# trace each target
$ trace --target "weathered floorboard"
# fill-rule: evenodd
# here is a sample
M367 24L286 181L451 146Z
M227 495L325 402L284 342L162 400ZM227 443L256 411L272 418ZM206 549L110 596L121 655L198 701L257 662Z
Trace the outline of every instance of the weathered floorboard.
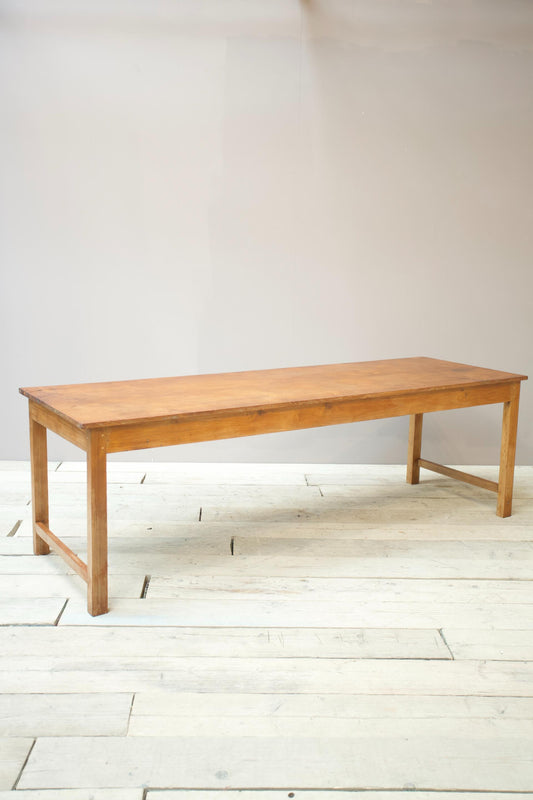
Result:
M142 788L112 789L107 788L103 789L87 788L89 789L51 789L33 790L0 791L0 800L144 800L144 791ZM513 795L514 800L520 800L519 796ZM478 800L483 800L483 798L478 798ZM219 796L218 800L222 800Z
M243 737L282 738L293 737L303 739L310 738L321 739L377 739L381 736L409 739L416 730L416 736L424 736L431 739L460 737L466 735L478 739L506 738L519 739L533 743L533 720L458 719L454 718L429 719L417 718L358 719L343 717L304 716L298 717L233 716L229 717L202 717L198 715L187 717L154 715L133 716L129 729L129 736L188 737Z
M29 598L38 598L73 597L83 601L86 593L85 585L74 575L28 574L9 574L3 576L0 585L0 600L12 600L11 604ZM143 578L130 575L112 575L109 582L111 597L134 598L139 598L142 590Z
M0 650L5 658L10 656L67 658L76 657L93 658L96 653L104 653L109 657L135 658L143 653L155 657L262 657L295 658L302 657L323 659L336 658L381 658L385 659L428 658L452 658L438 630L424 630L380 629L254 628L122 627L118 626L94 627L83 626L73 627L60 625L56 627L10 628L0 628Z
M326 603L338 600L353 602L381 602L385 601L430 603L441 602L484 604L533 603L533 581L507 580L492 580L474 581L466 579L458 580L355 578L286 577L250 576L246 575L238 576L219 575L170 577L152 575L147 596L151 599L263 599L287 598L289 605L292 600L319 600Z
M443 633L455 659L476 659L522 661L533 661L533 630L511 630L475 628L452 628L446 627Z
M385 720L464 719L533 720L533 697L509 697L462 695L400 695L396 694L370 695L353 693L341 694L286 694L192 693L184 692L172 694L162 691L136 693L132 709L132 720L149 716L191 719L245 717L271 719L313 718L328 719L352 719L358 721L366 719Z
M75 694L0 694L0 736L29 736L33 737L46 736L119 736L127 733L132 697L131 693L109 693Z
M249 790L224 791L222 796L220 790L207 791L201 790L148 791L146 800L284 800L291 795L287 793L287 789L273 790ZM531 793L522 793L460 792L426 792L409 789L409 800L531 800ZM369 792L354 790L350 791L304 790L299 789L291 794L299 800L369 800ZM398 800L399 795L398 791L372 791L371 800ZM4 799L0 793L0 800Z
M253 627L374 628L432 628L453 627L459 618L464 626L470 628L478 626L505 629L533 630L533 603L503 605L499 603L476 605L469 603L436 601L428 605L424 602L396 600L363 600L350 603L348 598L323 601L318 597L315 601L296 598L263 598L243 597L239 600L182 599L178 602L171 599L137 600L115 598L110 605L109 613L100 621L87 620L82 602L74 598L69 602L60 621L60 625L144 626Z
M54 625L66 601L67 597L57 598L40 598L18 599L14 601L9 599L0 598L0 625Z
M0 790L11 789L18 777L30 750L34 742L33 738L18 738L0 737Z
M328 523L316 522L308 523L297 520L278 522L265 520L253 523L236 520L213 522L195 520L187 522L178 520L166 521L157 520L157 512L152 520L143 516L126 519L110 518L111 546L116 538L172 538L179 539L197 537L205 539L239 537L284 539L358 539L371 541L392 540L452 541L468 543L475 540L501 542L510 541L533 541L533 527L529 524L507 526L507 520L500 520L501 525L421 524L414 520L400 526L393 518L379 524L359 522L356 518L349 522ZM62 538L83 538L86 534L86 521L80 517L72 518L67 515L60 518L59 522ZM16 532L16 538L32 537L30 514L25 514ZM12 529L16 515L11 514L5 523L7 532Z
M43 738L37 741L19 783L20 788L53 788L59 781L72 787L96 786L115 787L139 786L197 788L242 788L252 784L274 788L291 786L333 788L398 789L403 788L444 789L528 791L533 783L532 743L517 736L474 736L466 723L458 728L454 736L420 736L415 732L406 739L387 735L385 726L380 736L326 739L322 738L188 737L102 737Z
M533 662L487 661L356 659L277 658L183 657L139 656L135 658L110 658L102 654L90 660L73 657L68 659L11 657L1 660L0 684L7 693L73 692L78 693L99 691L118 692L137 692L141 691L255 693L349 694L355 691L359 694L450 695L533 697Z

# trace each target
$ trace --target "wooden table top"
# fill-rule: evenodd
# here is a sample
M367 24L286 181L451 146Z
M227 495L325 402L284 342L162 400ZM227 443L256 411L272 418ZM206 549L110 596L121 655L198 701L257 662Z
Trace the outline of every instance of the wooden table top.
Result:
M31 400L50 409L81 428L93 429L123 424L199 416L221 416L235 412L256 411L262 409L293 409L323 402L403 396L415 393L443 389L460 389L483 385L510 383L526 379L526 376L423 357L303 367L177 377L23 388L19 391Z

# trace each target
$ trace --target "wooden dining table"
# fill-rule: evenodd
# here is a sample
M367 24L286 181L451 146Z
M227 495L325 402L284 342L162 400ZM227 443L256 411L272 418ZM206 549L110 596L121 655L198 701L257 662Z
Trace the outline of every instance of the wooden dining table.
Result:
M108 612L107 454L149 448L410 415L407 461L407 483L418 484L422 467L497 493L497 515L507 518L511 513L520 387L527 376L426 357L415 357L384 360L227 373L21 388L20 392L29 399L33 533L34 554L43 555L54 549L87 582L88 612L94 616ZM496 403L504 404L498 481L492 481L421 458L423 414L436 411ZM87 452L87 564L49 528L47 456L47 428Z

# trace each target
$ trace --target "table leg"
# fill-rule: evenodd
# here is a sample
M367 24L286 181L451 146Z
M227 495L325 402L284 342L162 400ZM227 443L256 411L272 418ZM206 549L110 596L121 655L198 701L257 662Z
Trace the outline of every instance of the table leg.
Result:
M407 482L411 484L419 484L420 468L419 461L421 453L423 414L412 414L410 418L407 466Z
M50 550L49 546L39 535L36 528L36 523L41 523L48 526L49 522L47 459L47 431L45 427L34 420L30 413L30 440L31 462L32 508L33 548L36 555L48 554Z
M103 433L97 431L89 433L87 450L88 534L88 611L93 617L108 612L107 518L107 501L106 456L105 437Z
M503 416L499 475L498 488L497 515L501 517L507 517L511 515L517 431L520 387L520 382L513 386L511 399L503 404Z

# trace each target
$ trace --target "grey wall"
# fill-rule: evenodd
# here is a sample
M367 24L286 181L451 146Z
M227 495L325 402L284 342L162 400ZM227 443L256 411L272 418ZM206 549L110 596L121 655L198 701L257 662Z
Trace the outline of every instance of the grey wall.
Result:
M1 459L28 458L26 401L16 393L18 386L103 380L426 355L518 372L532 372L532 275L533 3L526 0L84 0L1 1L1 334ZM132 458L282 461L399 462L405 460L406 418L130 454ZM500 407L432 414L425 424L425 455L450 463L495 463L498 458ZM533 464L531 388L524 384L518 461ZM51 455L59 459L82 455L52 436Z

